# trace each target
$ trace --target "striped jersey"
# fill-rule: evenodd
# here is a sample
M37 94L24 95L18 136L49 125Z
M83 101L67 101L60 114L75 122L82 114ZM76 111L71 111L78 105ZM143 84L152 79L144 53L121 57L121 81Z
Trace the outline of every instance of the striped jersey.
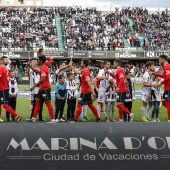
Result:
M10 78L9 81L9 95L15 94L16 95L18 91L18 85L16 79Z
M104 69L101 69L99 72L97 77L99 78L102 77L108 77L109 79L108 80L104 79L105 80L100 80L99 91L101 91L105 92L107 88L109 85L109 80L112 79L112 78L109 73L105 73ZM108 71L111 72L111 70Z
M60 83L59 82L59 79L58 79L60 75L64 75L62 76L66 77L66 71L60 71L60 69L56 70L56 84Z
M110 86L108 87L107 87L106 91L105 95L106 93L106 102L116 102L116 87L114 86Z
M77 98L78 92L76 82L75 80L71 81L67 81L66 83L67 95L67 99L71 99L73 97L71 96L76 96Z
M35 84L39 82L40 78L40 77L39 73L34 72L31 68L30 71L30 75L29 73L30 81L30 88L34 86ZM36 88L32 91L32 94L38 94L39 90L39 86L38 87L34 87Z

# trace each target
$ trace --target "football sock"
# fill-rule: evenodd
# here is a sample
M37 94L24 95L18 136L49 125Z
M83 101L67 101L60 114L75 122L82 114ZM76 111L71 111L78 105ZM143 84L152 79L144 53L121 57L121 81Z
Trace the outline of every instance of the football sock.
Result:
M89 107L92 111L96 118L97 119L99 119L100 118L98 112L96 108L93 104L90 104L88 105Z
M7 104L4 104L3 107L5 109L12 115L15 117L17 117L18 116L16 112Z
M46 103L46 105L48 109L48 111L50 115L51 119L54 119L54 112L53 107L51 103Z

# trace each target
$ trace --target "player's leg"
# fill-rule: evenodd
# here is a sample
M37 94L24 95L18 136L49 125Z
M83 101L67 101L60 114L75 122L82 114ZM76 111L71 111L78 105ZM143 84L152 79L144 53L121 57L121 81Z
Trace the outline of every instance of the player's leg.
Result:
M83 109L82 107L83 113L83 118L86 120L90 120L90 119L87 114L87 107L88 109L87 105L83 105Z
M91 110L96 118L96 122L100 122L100 117L98 112L95 106L93 105L92 98L91 94L86 94L84 101L85 99L85 101L88 105ZM105 96L104 95L104 97L105 97ZM105 99L104 100L105 102Z
M111 103L112 113L112 122L116 122L115 115L115 102L113 102Z
M1 91L1 94L0 92L2 99L3 97L3 103L4 101L3 108L7 111L12 115L15 117L16 123L19 123L21 119L19 115L8 105L9 95L9 90L3 90L5 91Z
M7 110L6 112L6 121L9 122L10 122L10 114ZM8 104L11 108L11 102L12 104L11 98L10 96L8 100Z
M45 118L44 120L42 113L43 115L43 109L44 101L42 101L39 113L38 116L39 114L39 121L45 121Z
M12 105L11 106L14 111L16 110L16 97L15 97L13 98L12 99ZM15 121L15 119L13 115L12 116L12 120Z
M55 115L55 122L59 122L59 114L61 107L61 101L60 100L56 98L55 101L56 106Z
M65 105L65 102L61 102L60 113L59 120L62 122L66 122L64 121L66 120L62 119Z
M104 104L105 103L101 103L101 112L103 112Z
M168 122L170 122L170 91L164 91L162 103L163 106L166 107L167 111L168 118Z
M30 103L30 114L32 115L33 112L33 107L34 107L34 94L31 91L30 94L29 94L30 96L29 96L29 99L31 103ZM31 116L31 117L33 117Z
M123 118L124 122L127 122L128 121L128 117L126 113L123 113ZM128 102L124 102L124 105L127 109L128 105Z
M101 111L101 106L103 102L104 104L105 100L105 92L99 91L98 94L98 99L97 110L100 117Z
M83 104L82 109L80 116L79 116L81 121L86 121L86 119L84 119L84 111L87 106L88 105L84 105Z
M130 112L132 112L132 100L130 103L129 101L127 107ZM128 114L128 122L130 122L130 116Z
M117 94L119 95L117 102L117 105L116 105L119 110L119 121L121 121L122 123L123 119L123 113L128 113L126 114L130 115L130 122L132 122L135 115L128 110L124 105L124 102L126 98L126 93L121 93Z
M71 119L73 120L74 119L74 115L76 106L76 99L73 99L72 102L71 115Z
M70 121L71 121L71 106L72 104L71 99L67 99L67 120Z
M142 106L141 110L142 116L142 122L149 122L146 118L147 106L149 98L148 97L146 94L143 94L142 97Z
M80 115L82 111L82 106L83 106L81 102L80 101L77 105L76 113L75 114L74 121L77 122L77 120L78 120Z
M155 116L157 109L157 101L154 101L153 104L154 108L153 106L152 114L152 118L151 122L157 122L155 120Z
M4 120L2 118L2 105L0 100L0 123L4 122Z
M105 104L106 110L106 114L105 112L106 116L106 121L109 122L110 122L110 116L109 118L110 108L110 103L112 102L106 102Z
M156 117L156 122L160 122L159 118L157 117L159 117L160 107L160 103L162 102L158 101L157 100L157 104Z
M146 119L149 121L151 121L150 117L150 113L152 106L153 105L151 101L149 101L147 110L146 115Z
M45 96L44 98L43 96L43 99L47 107L51 120L49 123L55 123L54 114L53 105L52 107L51 100L51 89L46 89L48 90L44 90L43 92Z

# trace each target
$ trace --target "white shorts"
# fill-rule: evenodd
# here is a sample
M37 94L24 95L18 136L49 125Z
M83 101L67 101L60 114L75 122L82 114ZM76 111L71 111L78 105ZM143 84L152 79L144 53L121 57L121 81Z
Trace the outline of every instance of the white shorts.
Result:
M29 94L29 99L30 101L34 101L34 94L35 93L31 92Z
M146 102L144 103L152 102L151 95L146 94L142 94L142 101Z
M99 90L98 95L98 101L99 103L103 103L106 102L106 96L104 91L100 92Z

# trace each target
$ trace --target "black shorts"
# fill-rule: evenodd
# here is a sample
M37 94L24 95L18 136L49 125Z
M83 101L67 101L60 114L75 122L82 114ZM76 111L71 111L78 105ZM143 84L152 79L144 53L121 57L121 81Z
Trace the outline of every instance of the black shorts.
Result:
M170 102L170 91L164 91L163 98L164 99L168 102Z
M96 98L98 98L98 90L97 92L96 88L94 88L94 91L96 95Z
M118 93L118 95L117 102L124 103L126 99L129 99L130 97L129 93L127 92L122 92Z
M92 96L91 95L93 94L89 93L81 93L79 100L79 104L83 105L87 105L92 104Z
M38 95L37 93L37 98L43 100L51 100L51 89L46 89L48 90L39 90Z
M0 103L3 104L8 104L9 96L9 90L3 90L5 91L0 91L0 100L1 102Z

